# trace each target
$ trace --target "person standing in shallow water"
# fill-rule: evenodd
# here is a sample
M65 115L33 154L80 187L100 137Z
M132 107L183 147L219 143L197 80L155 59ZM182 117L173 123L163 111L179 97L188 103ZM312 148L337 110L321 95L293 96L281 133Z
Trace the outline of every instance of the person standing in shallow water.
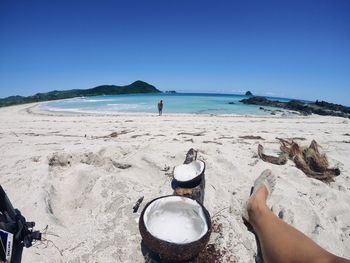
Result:
M162 114L163 106L163 102L161 99L160 102L158 104L158 108L159 116L163 115Z

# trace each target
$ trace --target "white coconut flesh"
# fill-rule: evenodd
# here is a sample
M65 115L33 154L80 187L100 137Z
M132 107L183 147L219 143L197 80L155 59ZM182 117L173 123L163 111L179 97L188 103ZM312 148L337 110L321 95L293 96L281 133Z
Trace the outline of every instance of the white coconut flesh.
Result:
M204 169L204 162L197 160L194 161L188 164L183 164L175 167L174 172L174 178L178 181L184 182L189 181L193 179L202 173Z
M168 196L170 197L161 198L151 203L147 208L144 214L144 222L147 229L153 236L159 239L178 244L184 244L196 241L203 237L208 230L208 226L206 220L202 207L195 201L191 199L177 196Z

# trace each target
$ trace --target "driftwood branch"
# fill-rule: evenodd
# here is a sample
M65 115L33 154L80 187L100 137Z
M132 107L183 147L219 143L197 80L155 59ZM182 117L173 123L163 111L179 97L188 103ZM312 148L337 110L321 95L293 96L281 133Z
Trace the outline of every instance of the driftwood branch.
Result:
M337 168L329 168L329 163L326 154L321 154L319 150L320 146L314 139L308 147L302 147L297 144L293 139L287 139L277 138L280 143L280 148L281 152L289 156L290 159L293 160L297 168L301 170L308 176L328 183L334 181L334 177L340 175L340 170Z
M177 134L179 135L184 135L199 136L203 136L205 132L206 131L203 131L199 132L193 132L195 133L189 132L181 132Z
M260 136L248 135L244 135L246 136L239 136L239 138L244 139L261 140L263 140L265 139Z
M144 196L142 196L142 197L138 199L133 208L133 213L136 213L138 211L139 207L142 202L144 198Z
M108 138L113 138L118 137L118 133L116 132L112 132L111 134L103 136L92 136L93 139ZM85 136L86 138L86 135Z
M277 157L273 156L271 156L264 154L263 150L265 149L263 147L260 143L258 146L258 154L259 156L263 161L278 165L284 165L287 161L288 159L286 154L281 154Z

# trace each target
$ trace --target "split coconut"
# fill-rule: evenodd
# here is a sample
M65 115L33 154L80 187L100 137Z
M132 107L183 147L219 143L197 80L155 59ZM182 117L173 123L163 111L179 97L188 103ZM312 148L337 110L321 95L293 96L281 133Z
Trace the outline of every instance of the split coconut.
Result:
M176 166L174 170L174 178L176 181L178 186L181 187L188 188L192 188L200 184L201 181L203 177L205 169L205 163L199 160L195 160L187 164L184 164Z
M146 246L151 250L157 254L163 259L181 261L192 259L198 255L205 247L208 243L211 231L211 222L209 213L202 204L190 198L170 195L157 198L147 204L141 214L139 222L139 227L141 235Z

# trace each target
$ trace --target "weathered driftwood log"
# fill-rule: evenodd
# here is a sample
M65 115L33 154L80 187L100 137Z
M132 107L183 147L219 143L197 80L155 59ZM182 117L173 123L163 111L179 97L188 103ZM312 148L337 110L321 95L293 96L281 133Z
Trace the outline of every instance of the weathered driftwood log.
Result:
M291 159L293 160L296 165L296 167L303 171L307 176L326 182L334 181L334 176L338 176L340 174L340 170L337 168L329 168L329 164L326 155L320 153L318 144L314 139L311 143L309 147L300 147L297 143L292 140L288 140L277 138L281 144L280 148L282 152L288 154Z
M322 172L327 170L329 165L327 158L324 154L320 154L319 149L318 151L318 146L317 141L313 140L308 148L306 148L303 152L305 161L311 169L317 172Z
M175 184L174 186L175 192L174 190L174 195L186 196L198 201L199 203L203 204L204 199L205 185L205 175L203 174L201 182L196 186L192 188L188 188L178 187L176 184L176 180L174 179L173 183ZM191 163L193 161L197 159L197 151L196 151L192 148L187 152L186 157L184 163L185 164Z
M258 146L258 154L259 156L263 161L278 165L284 165L287 161L288 160L287 155L282 153L278 157L272 156L267 155L263 153L264 148L263 147L260 143Z
M288 154L289 158L291 158L292 160L293 157L301 152L299 145L292 140L287 140L279 138L276 138L280 141L281 147L280 145L280 149L283 153Z
M239 138L244 139L261 140L263 140L265 139L260 136L248 135L244 135L246 136L239 136Z
M293 158L295 165L296 163L296 167L303 171L308 177L310 177L329 183L327 182L332 182L335 180L333 179L334 175L330 171L318 172L313 171L307 164L304 159L301 155L297 155Z

